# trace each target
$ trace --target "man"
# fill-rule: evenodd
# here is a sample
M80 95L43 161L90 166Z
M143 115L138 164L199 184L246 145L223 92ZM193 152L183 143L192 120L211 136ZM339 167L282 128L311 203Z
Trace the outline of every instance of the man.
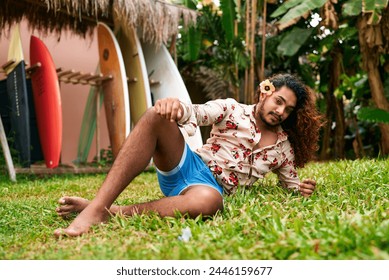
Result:
M60 205L56 210L60 216L66 216L73 212L80 213L67 229L56 229L55 235L77 236L87 232L91 226L107 221L110 214L120 213L131 216L136 213L156 212L161 216L173 216L178 212L194 217L199 215L210 216L223 209L223 193L233 194L238 187L250 186L270 171L277 173L282 186L300 193L304 196L311 196L317 183L311 179L299 180L295 167L301 167L312 158L317 148L318 136L321 125L321 116L316 110L312 97L308 88L292 75L286 74L275 76L261 83L257 91L258 97L257 104L251 105L241 104L232 99L210 101L202 105L187 105L172 97L157 101L154 107L146 112L127 138L105 180L92 201L77 197L64 197L59 200ZM152 157L156 167L160 186L165 196L159 200L127 206L111 205L114 201L133 179L147 167ZM177 126L183 126L189 135L193 135L198 125L212 125L211 136L203 146L195 151L191 151Z

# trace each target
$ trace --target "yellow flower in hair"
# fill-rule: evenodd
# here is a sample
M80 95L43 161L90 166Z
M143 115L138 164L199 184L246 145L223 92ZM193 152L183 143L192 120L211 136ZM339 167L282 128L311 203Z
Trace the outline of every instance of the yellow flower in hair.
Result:
M268 96L272 94L275 90L275 88L273 84L267 79L266 80L261 82L260 85L260 90L261 92L266 94Z

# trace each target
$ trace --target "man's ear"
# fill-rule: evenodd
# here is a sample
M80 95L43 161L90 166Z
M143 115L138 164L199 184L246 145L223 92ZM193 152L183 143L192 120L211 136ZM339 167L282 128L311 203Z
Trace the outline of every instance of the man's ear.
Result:
M260 103L261 102L266 98L266 93L260 92L258 98Z

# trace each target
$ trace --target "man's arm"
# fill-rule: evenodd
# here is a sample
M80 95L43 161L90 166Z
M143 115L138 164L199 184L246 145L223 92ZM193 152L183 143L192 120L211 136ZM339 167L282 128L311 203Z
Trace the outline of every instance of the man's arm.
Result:
M183 113L184 111L182 106L178 98L163 98L165 99L161 99L157 100L154 106L154 110L163 118L170 120L172 122L178 122L183 117Z
M294 190L295 192L299 192L302 196L307 197L311 196L315 190L316 186L316 181L312 179L305 179L301 181L300 182L297 176L297 178L290 179L291 178L286 179L286 177L282 175L284 174L277 172L280 170L276 170L275 172L278 176L281 184L281 186L290 190ZM296 184L296 179L299 181Z
M173 122L176 122L185 129L189 136L193 136L198 126L207 126L222 121L224 117L229 113L228 109L233 107L237 104L236 100L230 99L221 100L223 99L209 101L204 104L190 104L184 103L176 98L167 98L156 101L154 108L161 117L168 119Z
M311 196L314 191L316 187L316 181L312 179L304 179L303 181L299 183L299 188L298 190L302 196L307 197Z
M284 161L279 168L274 171L277 175L280 182L282 186L288 189L293 190L300 193L302 196L307 197L311 196L315 189L316 185L316 181L312 179L308 179L300 180L296 169L295 162L295 156L292 148L289 141L284 142L283 150Z

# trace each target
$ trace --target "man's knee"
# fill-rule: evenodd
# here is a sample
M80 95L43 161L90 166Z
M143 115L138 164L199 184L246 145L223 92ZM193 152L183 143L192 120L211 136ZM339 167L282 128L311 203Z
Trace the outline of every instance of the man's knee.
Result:
M190 208L189 213L191 217L195 217L200 215L205 216L212 216L218 212L223 210L223 198L218 191L210 187L202 186L197 186L190 189L185 193L189 198L191 207Z
M138 123L141 127L147 126L151 127L153 132L155 132L159 131L164 134L165 134L171 129L177 130L178 132L178 128L177 124L170 121L166 119L161 117L154 109L155 108L151 107L143 114L139 122Z
M149 122L158 122L162 120L153 107L149 108L148 108L144 114L142 116L141 120Z

